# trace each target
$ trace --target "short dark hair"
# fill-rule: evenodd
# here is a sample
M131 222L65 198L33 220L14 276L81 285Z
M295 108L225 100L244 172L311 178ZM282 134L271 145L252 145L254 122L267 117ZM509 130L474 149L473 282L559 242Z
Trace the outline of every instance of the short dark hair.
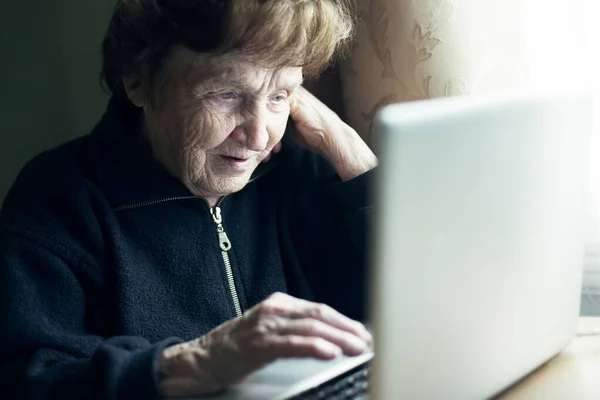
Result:
M335 54L344 49L353 32L354 21L352 17L350 0L120 0L115 7L102 48L102 78L108 90L113 91L126 75L137 74L141 81L153 82L157 73L175 45L181 45L197 52L221 52L238 51L257 58L260 62L275 66L301 66L305 76L314 76L329 64Z

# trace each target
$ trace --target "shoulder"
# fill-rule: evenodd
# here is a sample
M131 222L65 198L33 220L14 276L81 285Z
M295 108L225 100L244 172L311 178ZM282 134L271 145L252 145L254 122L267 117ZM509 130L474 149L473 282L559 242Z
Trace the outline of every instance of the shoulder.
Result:
M77 221L89 221L89 213L93 208L94 188L90 180L91 169L88 165L89 155L89 135L66 143L54 149L41 153L28 162L22 169L7 195L0 211L0 226L4 229L30 233L44 237L60 237L62 231L69 225L76 230Z
M77 180L82 178L85 156L89 140L89 136L85 136L65 143L53 149L40 153L24 165L19 174L11 190L15 191L29 189L50 189L59 185L70 184Z

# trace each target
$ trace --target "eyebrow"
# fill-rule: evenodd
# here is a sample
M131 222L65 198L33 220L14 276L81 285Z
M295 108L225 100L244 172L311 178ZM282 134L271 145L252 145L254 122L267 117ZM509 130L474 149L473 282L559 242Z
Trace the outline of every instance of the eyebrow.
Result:
M247 82L239 79L239 74L240 70L230 66L223 66L220 68L215 68L199 62L193 62L184 72L184 78L187 84L191 86L196 86L200 83L201 86L209 90L213 90L217 91L222 88L232 87L239 90L248 91L252 91L256 89ZM280 84L276 85L275 89L294 88L299 87L303 82L303 76L300 74L289 78L282 78Z
M254 91L256 88L246 82L238 80L234 78L223 78L219 76L215 76L205 81L205 87L209 90L217 90L222 87L222 88L226 88L230 87L242 91ZM300 86L303 82L303 78L301 77L298 79L288 79L283 81L279 84L275 86L275 90L278 90L290 88L296 88Z

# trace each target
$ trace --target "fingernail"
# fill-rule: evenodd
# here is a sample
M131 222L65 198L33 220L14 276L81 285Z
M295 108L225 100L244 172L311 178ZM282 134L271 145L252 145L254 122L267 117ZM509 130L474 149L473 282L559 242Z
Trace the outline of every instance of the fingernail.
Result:
M358 337L353 337L353 338L350 345L351 349L350 350L349 355L359 355L363 353L368 349L368 345L365 341Z
M361 337L370 344L372 344L373 338L371 334L364 325L361 324Z
M343 353L342 349L340 347L333 345L328 349L327 350L328 356L333 359L338 357L342 355Z

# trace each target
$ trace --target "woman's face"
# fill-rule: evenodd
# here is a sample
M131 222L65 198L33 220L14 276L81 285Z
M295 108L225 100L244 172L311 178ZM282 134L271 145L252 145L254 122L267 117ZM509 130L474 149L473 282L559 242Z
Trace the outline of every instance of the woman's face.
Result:
M156 159L183 182L194 194L204 197L213 205L221 196L241 190L248 182L254 170L282 138L288 118L290 97L302 82L302 70L296 67L266 68L252 63L246 58L240 55L229 54L218 56L199 54L183 48L177 48L165 65L162 81L157 82L155 101L145 101L139 106L143 106L146 132Z

